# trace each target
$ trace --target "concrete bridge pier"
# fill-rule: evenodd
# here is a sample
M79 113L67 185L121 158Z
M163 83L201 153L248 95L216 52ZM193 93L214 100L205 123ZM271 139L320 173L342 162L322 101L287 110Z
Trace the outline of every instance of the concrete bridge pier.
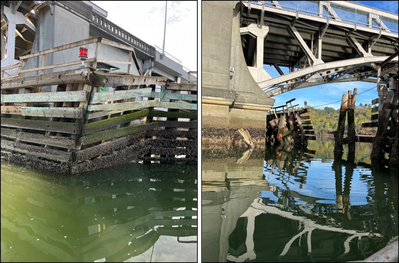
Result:
M202 2L202 37L207 40L202 42L202 125L205 129L209 127L218 128L228 128L261 129L266 130L266 113L273 105L275 100L267 96L260 88L256 81L266 80L271 78L263 68L263 46L265 37L268 32L268 27L253 25L240 29L240 10L243 4L232 1L226 2L220 1ZM241 34L250 34L256 39L253 47L256 51L256 55L251 66L247 65L243 54L241 38Z

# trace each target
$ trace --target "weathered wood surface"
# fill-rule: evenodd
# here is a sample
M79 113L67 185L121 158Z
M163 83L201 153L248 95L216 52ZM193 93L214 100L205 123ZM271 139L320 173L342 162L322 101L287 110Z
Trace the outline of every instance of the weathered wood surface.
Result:
M160 98L178 100L197 101L197 97L199 97L195 94L187 94L169 93L155 92L151 92L149 96L148 94L148 97L155 98Z
M176 90L193 91L197 91L197 84L192 84L188 83L188 84L175 83L171 83L167 85L166 89L169 90Z
M82 145L85 145L104 140L110 140L108 139L118 138L130 134L142 131L153 129L157 126L157 123L149 123L151 124L143 125L134 125L127 127L118 129L114 129L102 131L82 137Z
M158 125L158 127L169 127L186 128L197 128L198 126L198 122L194 121L189 122L169 121L157 121Z
M57 122L37 120L17 119L1 118L1 125L4 127L9 127L25 129L31 129L43 131L56 132L71 134L78 134L80 125L76 123Z
M1 94L1 103L12 103L21 102L19 103L28 102L68 102L85 101L87 97L86 91L71 91L67 92L42 92L38 93L20 94L7 94L5 95Z
M44 86L57 85L69 83L73 83L82 82L88 84L90 83L88 76L89 75L89 71L88 67L83 69L77 69L69 70L42 75L27 77L18 78L2 81L1 86L1 90L10 89L16 89L28 87Z
M63 50L90 44L93 43L97 43L95 42L101 41L101 37L95 37L89 39L77 41L75 42L63 45L53 48L41 51L32 54L24 55L26 56L21 56L20 59L23 60L34 57L39 56L46 54L52 53Z
M24 73L38 71L43 71L47 69L50 69L64 67L76 65L79 65L83 62L79 61L74 61L76 62L72 62L59 64L49 66L45 66L37 68L28 69L24 70L20 70L19 73L19 74ZM85 63L91 63L95 61L95 59L87 59L86 58Z
M102 120L96 122L85 124L84 124L82 132L83 135L86 135L94 133L103 130L123 124L139 118L146 117L150 111L147 109L139 111L131 113L121 116L108 119Z
M128 86L137 85L135 86L155 84L159 85L166 85L167 77L149 76L139 76L124 74L126 75L118 74L118 75L111 73L98 73L91 76L96 86L106 87L119 86Z
M76 160L77 162L81 162L87 160L89 160L100 155L104 155L112 153L113 151L123 147L131 143L131 139L127 137L124 137L108 142L85 149L81 150L76 153Z
M29 132L19 131L15 129L1 128L1 136L12 139L16 139L22 141L34 143L38 144L54 146L62 148L74 148L75 146L75 141L72 139L67 137L55 136L46 136L42 134L31 133Z
M64 108L43 107L21 107L20 106L21 110L20 114L23 116L27 116L46 117L50 117L69 118L80 119L83 115L83 110L82 108L62 107Z
M149 107L154 107L158 106L159 102L160 101L154 100L150 100L146 101L127 102L121 103L108 104L98 105L89 105L88 107L88 111L121 111L134 110Z
M2 148L15 151L48 159L62 162L66 162L70 161L71 157L71 153L58 150L41 147L27 144L20 142L15 142L1 139L1 148Z
M20 115L21 113L21 106L1 106L1 114L16 114Z
M197 104L186 103L182 102L159 102L158 108L178 109L193 110L197 110Z
M170 112L154 110L150 110L148 116L151 117L158 117L177 118L186 118L190 119L195 120L198 118L197 113L185 112Z

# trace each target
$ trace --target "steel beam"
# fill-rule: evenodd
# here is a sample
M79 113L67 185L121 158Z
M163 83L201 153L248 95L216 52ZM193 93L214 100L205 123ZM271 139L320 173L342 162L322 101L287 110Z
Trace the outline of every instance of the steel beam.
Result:
M265 91L269 89L278 84L282 83L299 78L303 77L309 74L314 74L321 71L343 67L351 67L359 65L369 65L372 63L380 63L384 61L388 58L387 56L379 57L372 56L368 57L365 57L349 59L338 61L320 64L308 67L299 71L292 72L266 81L258 82L260 88ZM397 62L399 58L395 58L391 60Z
M299 44L306 55L312 62L312 66L313 65L324 63L322 60L318 59L314 56L312 52L307 45L300 34L294 26L290 25L288 27L291 33L299 43Z
M357 52L363 57L367 57L372 56L371 53L367 53L363 48L361 44L357 41L358 40L349 34L346 35L348 41Z

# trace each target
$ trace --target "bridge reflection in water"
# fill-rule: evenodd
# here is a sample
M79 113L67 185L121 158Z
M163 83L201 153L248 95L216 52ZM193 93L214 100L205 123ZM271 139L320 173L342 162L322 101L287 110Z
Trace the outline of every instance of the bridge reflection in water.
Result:
M197 167L192 165L142 164L131 164L75 176L62 176L34 171L2 162L1 171L1 257L2 261L66 261L70 262L103 261L156 261L163 260L193 262L197 261Z
M394 237L398 235L398 186L397 177L390 175L389 171L376 169L365 163L352 163L345 160L339 160L320 158L317 151L305 149L294 149L289 152L275 148L267 148L261 160L259 150L247 159L252 165L242 162L232 162L234 153L228 153L217 160L203 160L203 179L202 230L202 261L343 261L362 260L381 249ZM210 181L210 174L217 173L215 161L225 166L225 180L218 183ZM212 152L203 150L202 159L212 157ZM241 170L242 178L231 177ZM252 175L244 174L252 169Z

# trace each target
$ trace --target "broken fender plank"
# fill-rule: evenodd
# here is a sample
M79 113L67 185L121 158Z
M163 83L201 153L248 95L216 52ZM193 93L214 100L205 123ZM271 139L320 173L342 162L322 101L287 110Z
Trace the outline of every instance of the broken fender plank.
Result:
M70 149L75 148L75 142L73 139L65 137L55 136L47 136L40 134L18 131L14 129L1 128L1 136L13 139L17 139L21 141L29 142L33 143L53 146Z
M165 88L168 90L178 90L193 91L197 91L197 84L192 84L188 83L188 84L175 83L171 83Z
M151 117L159 117L178 118L183 118L194 119L196 120L198 118L197 113L179 112L170 112L154 110L150 110L148 116Z
M24 116L48 117L70 118L78 119L82 118L83 114L83 109L81 108L76 108L66 107L62 108L46 107L21 107L21 115Z
M111 92L98 92L94 93L90 103L104 103L110 101L120 100L124 99L128 99L141 96L148 96L151 92L151 88L146 88L142 89L124 90L113 91Z
M160 101L154 100L150 100L146 101L131 102L119 103L110 104L96 105L89 105L88 107L88 111L119 111L134 110L149 107L154 107L158 106L159 102Z
M17 115L21 114L21 106L1 106L1 114L19 114Z
M82 150L78 151L76 155L76 161L79 162L92 159L93 158L101 155L105 155L110 154L115 150L119 149L126 146L131 143L132 139L130 139L127 137L123 137L113 141L107 142L103 144L98 145Z
M153 129L157 126L157 123L149 123L151 124L143 125L133 125L128 127L103 131L86 136L82 138L82 145L85 145L104 140L107 140L124 136L138 132Z
M8 149L6 150L11 150L27 154L32 156L41 157L48 159L62 162L66 162L70 161L71 157L71 153L58 150L40 147L19 142L14 142L5 140L1 140L1 148Z
M190 122L186 122L172 121L158 121L158 127L169 127L186 128L198 128L198 122L194 121Z
M57 132L71 134L78 134L80 124L76 123L57 122L37 120L17 119L1 118L1 125L5 127L10 127L26 129L33 129L43 131L53 132Z
M180 102L159 102L159 103L158 107L161 108L178 109L195 110L197 110L197 104L184 103Z
M17 78L5 81L2 81L1 86L1 90L8 89L16 89L28 87L44 86L53 85L57 85L71 83L82 82L86 84L90 84L88 76L89 72L88 67L83 69L77 69L64 71L41 75L28 77Z
M109 119L101 120L96 122L90 123L84 125L83 128L82 134L84 135L88 135L93 133L123 124L139 118L146 117L150 111L147 109L132 113L118 117L114 117Z
M169 93L155 92L151 92L151 94L147 97L156 98L173 99L178 100L197 101L197 97L199 97L195 94L185 94Z
M22 103L33 102L76 102L85 101L87 97L86 91L71 91L67 92L44 92L38 93L16 94L11 94L5 95L1 94L1 103L14 103L18 102Z
M112 73L97 73L94 77L95 86L107 87L118 86L128 86L137 85L135 86L144 85L152 85L150 84L159 85L166 85L167 77L150 76L146 76L124 75L116 75Z

